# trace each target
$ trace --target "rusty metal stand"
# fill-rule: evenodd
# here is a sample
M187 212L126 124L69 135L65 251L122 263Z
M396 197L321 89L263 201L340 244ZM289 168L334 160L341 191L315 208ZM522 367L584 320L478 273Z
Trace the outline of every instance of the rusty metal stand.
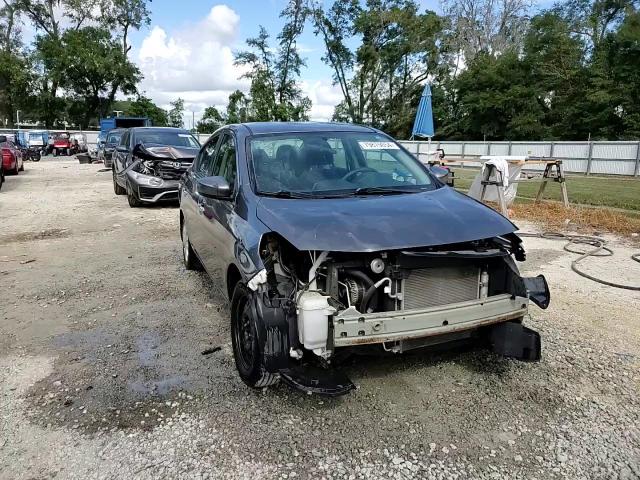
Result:
M562 200L565 207L569 207L569 202L564 171L561 160L557 160L552 162L547 163L543 174L543 179L536 196L535 203L538 203L542 198L545 189L548 182L553 181L559 183L561 188ZM555 167L555 175L551 174Z

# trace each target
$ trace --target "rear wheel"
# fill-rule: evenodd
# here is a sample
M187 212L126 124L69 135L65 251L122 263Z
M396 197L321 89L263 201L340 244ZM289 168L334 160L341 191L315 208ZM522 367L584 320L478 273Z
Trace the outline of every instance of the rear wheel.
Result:
M127 193L126 190L117 183L116 174L115 169L112 169L113 185L114 189L114 193L117 195L123 195Z
M1 189L5 179L4 176L4 171L2 167L2 165L0 165L0 189Z
M15 167L14 168L11 172L12 175L18 175L20 170L22 170L19 167L18 159L16 159Z
M24 158L23 161L20 166L19 171L24 171Z
M240 376L244 383L253 388L260 388L272 385L278 382L279 378L278 374L269 372L265 369L264 354L260 351L256 329L257 322L261 322L260 318L256 318L255 310L251 308L251 293L245 285L238 283L235 288L231 306L231 329L232 343L236 367Z

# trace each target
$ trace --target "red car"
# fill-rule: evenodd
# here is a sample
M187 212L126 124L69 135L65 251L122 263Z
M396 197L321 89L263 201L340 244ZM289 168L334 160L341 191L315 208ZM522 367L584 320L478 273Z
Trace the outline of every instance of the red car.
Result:
M9 173L17 175L19 171L24 171L24 166L23 159L21 151L17 148L15 144L9 140L6 136L0 136L0 148L2 155L2 166L3 174Z

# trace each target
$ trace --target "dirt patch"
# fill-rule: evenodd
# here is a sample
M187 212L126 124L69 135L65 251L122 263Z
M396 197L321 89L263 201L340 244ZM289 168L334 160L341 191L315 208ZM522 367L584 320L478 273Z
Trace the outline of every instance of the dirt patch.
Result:
M640 243L640 216L626 214L605 208L596 208L573 206L566 208L561 204L556 202L543 202L538 204L530 203L516 203L511 207L514 219L523 219L536 222L543 225L545 229L553 231L563 231L569 227L575 229L579 232L591 235L603 232L609 232L623 235L629 239ZM632 236L635 232L636 236Z
M8 234L0 235L0 245L5 244L32 241L49 239L64 238L69 237L72 233L67 229L59 229L54 228L45 230L37 232L25 232L13 234Z

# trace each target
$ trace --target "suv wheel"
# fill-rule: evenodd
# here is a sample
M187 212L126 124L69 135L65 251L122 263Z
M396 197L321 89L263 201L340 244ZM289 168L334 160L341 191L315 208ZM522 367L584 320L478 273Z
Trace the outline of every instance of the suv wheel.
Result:
M126 189L127 199L130 207L133 208L137 208L143 205L142 204L142 203L137 196L129 184Z
M201 264L194 251L190 243L187 232L186 224L183 220L183 222L181 233L182 242L183 260L186 270L201 270L202 268Z
M117 183L115 168L113 168L112 171L113 185L114 189L114 193L117 195L123 195L127 193L126 190Z
M262 320L256 317L250 304L251 300L251 293L245 285L238 283L235 288L231 305L231 332L234 357L237 370L244 383L253 388L260 388L273 385L279 381L279 374L267 372L264 365L264 354L260 351L256 329L256 323Z

